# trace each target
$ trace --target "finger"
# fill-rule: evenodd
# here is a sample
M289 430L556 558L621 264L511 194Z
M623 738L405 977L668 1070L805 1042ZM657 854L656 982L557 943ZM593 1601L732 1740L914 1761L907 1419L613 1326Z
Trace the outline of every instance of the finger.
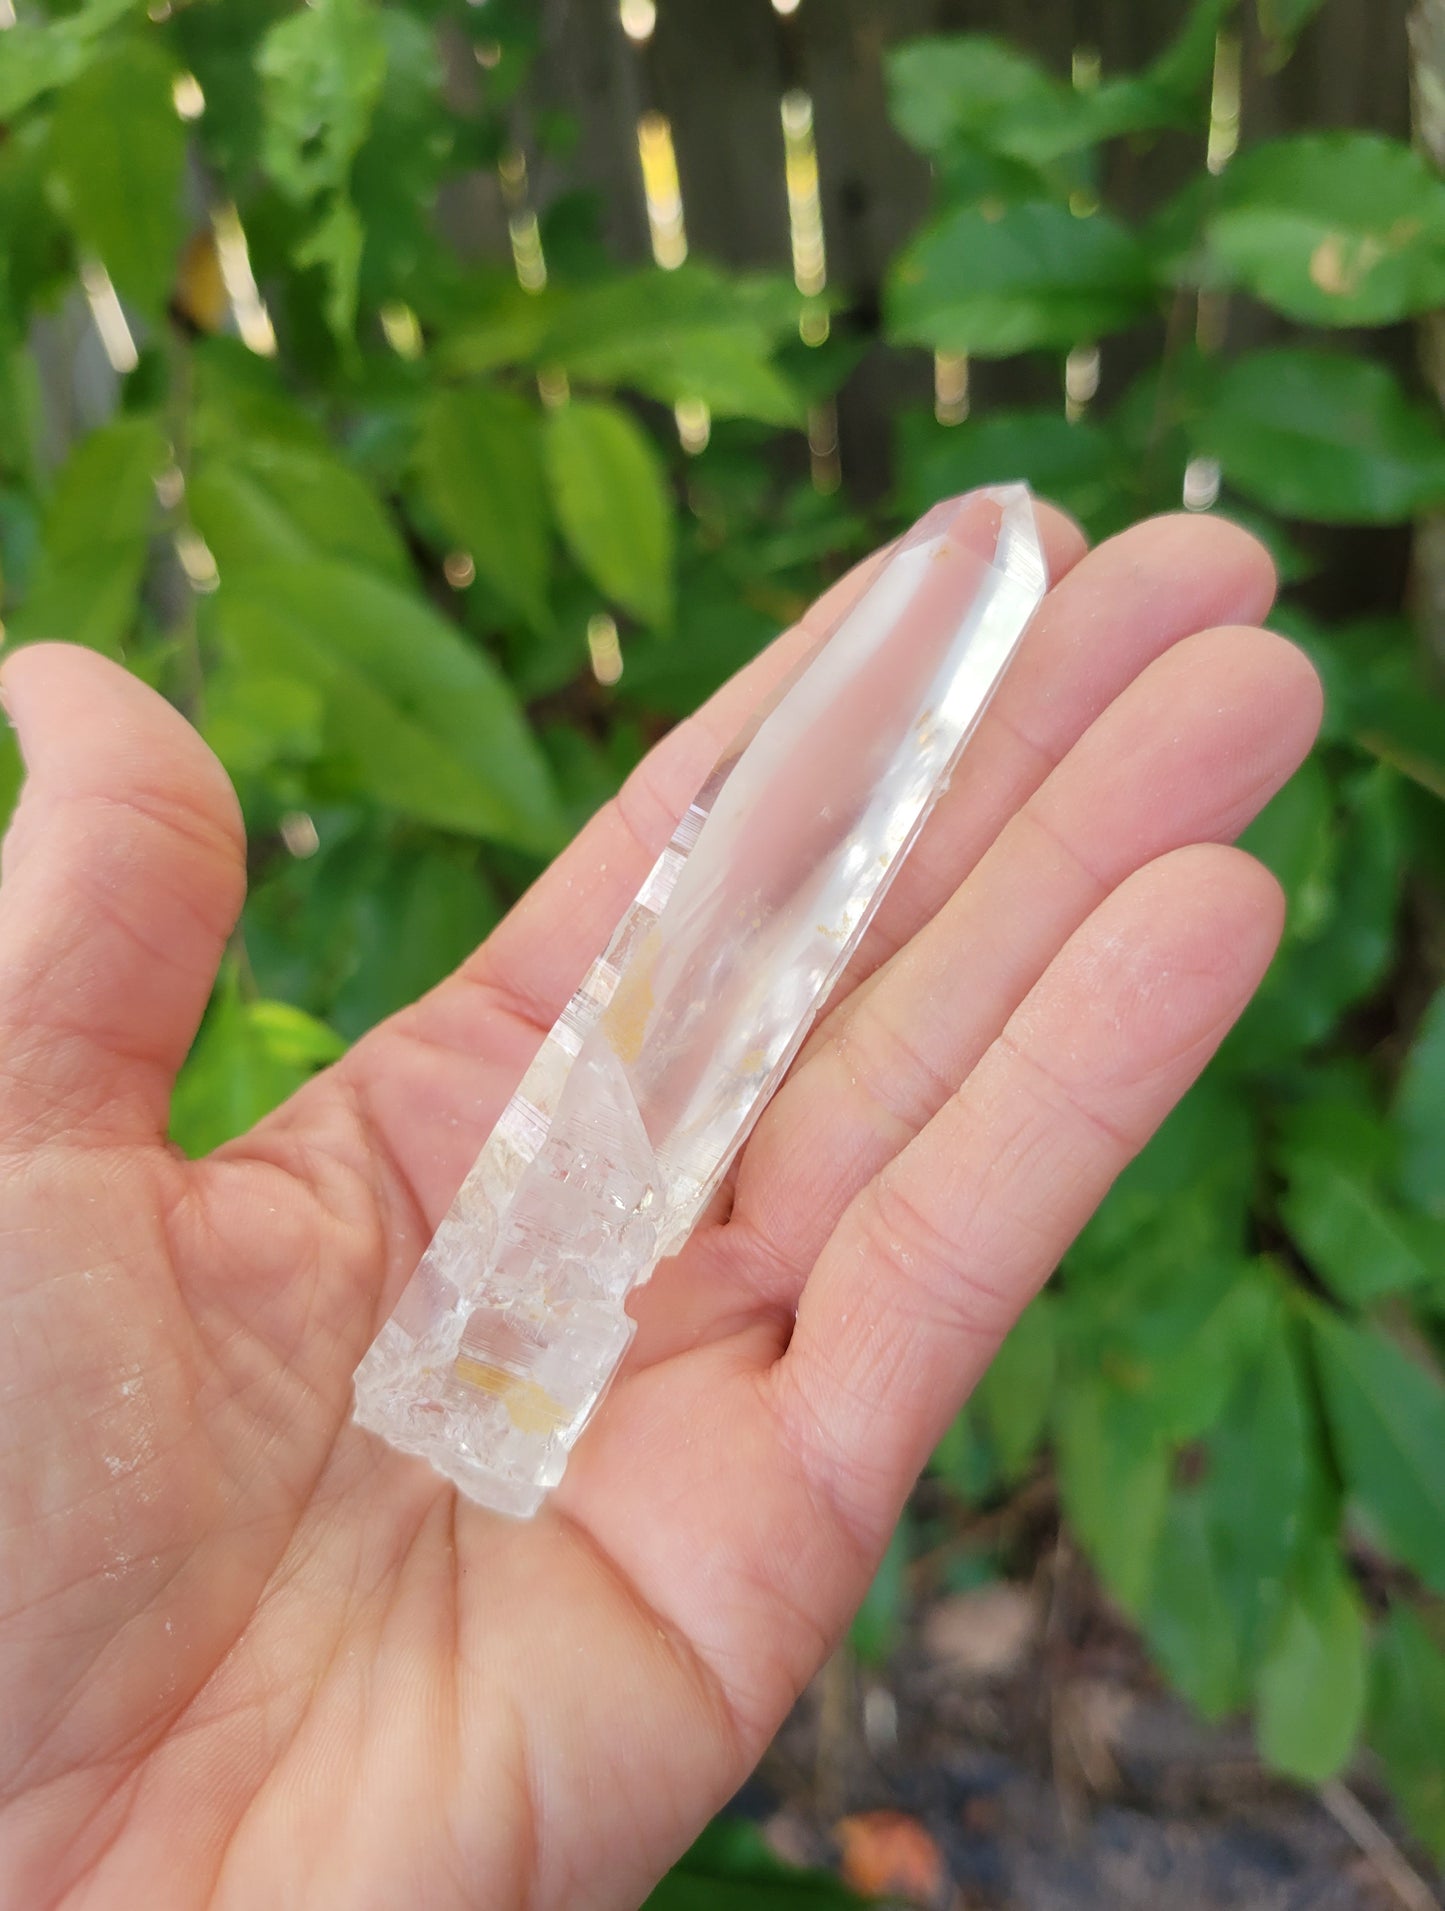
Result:
M1262 976L1278 940L1284 904L1273 878L1238 850L1201 845L1176 852L1132 876L1101 905L1066 946L959 1091L908 1147L854 1199L805 1287L790 1345L769 1379L783 1440L810 1489L866 1552L878 1549L928 1455L1015 1320L1122 1169L1196 1077Z
M722 750L859 595L888 554L882 550L841 580L802 619L662 741L479 950L451 979L358 1045L340 1064L336 1079L359 1096L369 1126L398 1167L429 1225L439 1219L505 1099L592 960L601 950ZM1063 513L1039 507L1051 576L1064 574L1083 549L1082 535ZM486 1057L492 1072L481 1078L477 1057Z
M753 1309L792 1309L809 1271L847 1204L948 1100L1062 947L1109 891L1140 867L1173 849L1197 842L1232 840L1304 758L1318 725L1319 682L1304 655L1284 640L1254 629L1200 633L1157 659L1096 722L1003 832L962 887L905 948L829 1017L761 1119L740 1166L729 1225L694 1269L675 1269L639 1298L635 1362L644 1363L734 1325Z
M1300 764L1311 745L1321 716L1319 681L1304 655L1285 640L1254 630L1228 630L1189 638L1157 661L1101 716L988 851L971 878L905 948L832 1018L808 1058L772 1104L743 1165L733 1215L745 1236L738 1253L769 1271L775 1300L791 1302L846 1202L929 1121L966 1076L1065 942L1118 883L1159 856L1197 842L1231 842Z
M173 1077L194 1035L244 893L244 842L238 805L224 771L195 731L163 699L117 665L85 649L47 643L18 651L5 663L0 691L17 732L28 778L4 846L0 896L0 1129L48 1132L81 1127L149 1137L164 1132Z
M1260 624L1274 599L1275 575L1270 557L1254 537L1224 519L1176 513L1136 525L1095 549L1049 593L974 740L855 957L836 1001L909 940L958 886L1007 820L1094 720L1151 661L1184 637L1215 626Z

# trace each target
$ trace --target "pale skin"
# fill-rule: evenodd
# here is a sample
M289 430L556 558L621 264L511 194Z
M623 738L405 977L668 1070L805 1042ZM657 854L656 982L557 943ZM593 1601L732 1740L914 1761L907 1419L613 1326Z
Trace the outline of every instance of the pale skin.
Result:
M371 1035L247 1137L191 1164L164 1141L169 1096L243 897L241 823L223 772L178 714L103 658L56 644L16 653L0 681L29 768L0 894L0 1903L44 1907L632 1907L749 1770L849 1620L917 1473L1015 1319L1118 1173L1201 1069L1268 965L1283 917L1275 882L1229 842L1306 753L1319 717L1318 684L1297 650L1256 628L1272 600L1269 561L1245 534L1217 521L1162 519L1092 551L1057 513L1047 530L1055 585L1012 675L827 1015L748 1144L729 1196L639 1300L636 1349L552 1503L527 1525L492 1517L350 1424L350 1375L527 1060L728 736L810 635L792 632L662 745L458 975Z

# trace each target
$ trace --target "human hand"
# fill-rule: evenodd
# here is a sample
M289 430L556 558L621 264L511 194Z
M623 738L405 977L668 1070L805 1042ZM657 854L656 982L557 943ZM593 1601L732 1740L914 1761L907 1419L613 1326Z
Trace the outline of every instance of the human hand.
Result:
M1291 645L1250 628L1271 601L1269 563L1246 535L1214 519L1159 519L1082 556L1076 532L1048 517L1054 587L1011 674L825 1017L754 1133L720 1208L636 1301L638 1340L555 1498L527 1525L497 1519L351 1424L351 1375L518 1076L730 734L808 639L792 632L666 740L460 973L370 1036L245 1138L190 1164L164 1141L169 1098L242 898L244 858L235 798L200 739L153 693L93 653L47 645L14 655L2 682L31 774L5 848L0 905L0 1345L0 1902L21 1906L603 1907L633 1905L747 1772L860 1599L917 1472L1014 1320L1122 1167L1197 1074L1267 966L1282 916L1274 881L1227 843L1301 760L1319 717L1314 673Z

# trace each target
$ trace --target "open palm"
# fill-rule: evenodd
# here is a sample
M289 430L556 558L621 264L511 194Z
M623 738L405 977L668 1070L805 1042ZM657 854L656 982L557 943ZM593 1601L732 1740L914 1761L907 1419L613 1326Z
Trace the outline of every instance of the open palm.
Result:
M1010 1325L1117 1173L1198 1072L1266 966L1281 917L1274 882L1227 842L1297 764L1318 718L1314 676L1293 648L1250 627L1269 607L1269 564L1245 535L1215 521L1161 519L1082 557L1072 527L1049 520L1054 588L996 705L826 1017L756 1131L720 1208L641 1297L634 1353L552 1503L525 1526L490 1516L350 1424L350 1376L511 1088L730 733L811 636L792 632L663 744L468 965L236 1143L189 1164L164 1142L169 1097L241 900L244 856L233 794L199 739L155 695L94 654L48 645L13 657L3 687L30 768L0 887L0 1882L5 1905L623 1906L633 1904L746 1772L859 1601L914 1477Z

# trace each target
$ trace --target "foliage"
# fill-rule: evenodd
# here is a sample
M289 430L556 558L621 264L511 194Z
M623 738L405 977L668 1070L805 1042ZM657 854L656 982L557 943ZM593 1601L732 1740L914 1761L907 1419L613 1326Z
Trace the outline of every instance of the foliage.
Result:
M535 27L525 0L204 0L147 10L135 0L23 5L0 50L0 555L11 638L69 637L121 657L197 720L241 790L254 878L241 933L175 1100L174 1133L193 1151L222 1140L461 957L670 719L690 708L861 549L946 490L1023 474L1102 534L1178 500L1186 462L1221 471L1225 498L1305 574L1315 525L1397 525L1445 506L1445 426L1387 349L1361 351L1356 329L1412 321L1445 293L1445 187L1405 146L1371 133L1311 133L1253 145L1216 176L1201 166L1208 87L1231 0L1201 0L1147 70L1075 87L1002 41L971 35L895 48L887 72L897 127L934 164L937 204L890 271L882 321L894 346L1040 363L1101 342L1135 373L1082 419L1030 402L947 427L922 409L899 418L893 494L873 524L799 480L784 439L851 366L847 337L811 354L798 344L799 299L785 278L609 263L585 194L531 206L515 146ZM1445 996L1420 932L1445 817L1445 719L1406 621L1324 622L1305 588L1280 615L1324 674L1330 707L1320 751L1248 837L1289 894L1287 942L1260 998L1211 1072L1121 1181L936 1457L940 1488L967 1503L1004 1496L1053 1456L1065 1517L1173 1681L1208 1714L1256 1706L1262 1755L1309 1781L1341 1768L1364 1730L1419 1835L1445 1851L1445 1128ZM56 396L38 376L31 342L84 288L98 311L125 311L113 407L56 462ZM790 1885L720 1832L659 1891L658 1904L841 1902L834 1886ZM449 240L442 187L501 167L527 290L505 258L478 263ZM1182 188L1143 219L1102 203L1114 155L1185 151ZM859 1649L886 1655L906 1593L906 1528L862 1616ZM587 625L604 613L619 624L626 670L607 690L588 671ZM1250 314L1248 349L1223 351L1194 321L1200 298ZM1270 0L1261 24L1278 59L1314 10L1313 0ZM685 461L668 408L683 400L711 410L708 448ZM566 125L543 115L554 170L565 171ZM18 774L7 743L0 783L7 806Z
M755 454L761 428L799 420L803 401L777 359L801 306L785 279L609 266L591 234L595 208L578 202L541 237L551 278L528 293L501 262L464 263L436 212L441 187L511 155L510 104L526 72L533 29L526 6L496 0L484 21L462 0L381 7L370 0L198 0L173 12L112 0L67 9L23 8L0 59L0 447L0 518L9 637L62 636L124 658L196 719L239 786L252 839L253 883L239 949L177 1097L176 1134L198 1148L243 1124L331 1050L296 1040L279 1003L354 1035L457 960L675 713L712 687L817 587L816 554L848 541L847 516L767 474ZM125 313L114 411L52 467L53 392L38 390L30 338L80 287ZM698 514L677 513L679 448L658 405L686 397L711 406L715 442L691 469ZM611 698L589 677L585 629L603 611L619 618L635 673ZM767 606L727 623L739 590L736 538L755 526L774 537L749 581ZM488 82L457 102L473 41L488 53ZM316 833L303 859L286 849L298 817Z
M741 1903L750 1911L849 1911L864 1901L827 1874L800 1871L781 1863L770 1851L758 1831L744 1820L724 1818L714 1822L646 1901L645 1911L727 1911Z
M1313 1782L1339 1771L1367 1730L1419 1835L1445 1851L1438 1748L1445 1731L1438 1641L1445 1584L1445 1208L1445 990L1419 1015L1431 971L1417 936L1429 846L1444 828L1445 711L1428 690L1421 642L1407 624L1329 627L1298 602L1280 616L1321 665L1330 707L1320 751L1245 838L1283 881L1291 905L1285 947L1260 997L1203 1082L1121 1181L1069 1257L1054 1295L1033 1308L934 1464L970 1500L1004 1493L1052 1442L1065 1517L1171 1677L1207 1714L1255 1705L1261 1754L1277 1768ZM932 219L897 259L886 308L895 339L980 357L1078 345L1163 322L1168 345L1113 402L1068 425L1056 413L996 412L950 430L916 414L899 431L899 487L909 508L953 484L1020 467L1102 530L1175 502L1184 459L1216 459L1226 497L1301 524L1396 524L1445 504L1445 434L1438 412L1391 363L1306 333L1404 321L1439 305L1445 281L1445 187L1408 148L1372 133L1301 134L1248 148L1216 178L1200 173L1134 226L1093 202L1109 139L1201 126L1208 62L1189 55L1189 29L1170 56L1179 91L1119 82L1079 96L998 42L966 38L902 48L889 64L897 123L933 159L941 185ZM1263 307L1255 348L1227 353L1188 340L1199 298ZM1309 9L1273 8L1276 37L1294 33Z

